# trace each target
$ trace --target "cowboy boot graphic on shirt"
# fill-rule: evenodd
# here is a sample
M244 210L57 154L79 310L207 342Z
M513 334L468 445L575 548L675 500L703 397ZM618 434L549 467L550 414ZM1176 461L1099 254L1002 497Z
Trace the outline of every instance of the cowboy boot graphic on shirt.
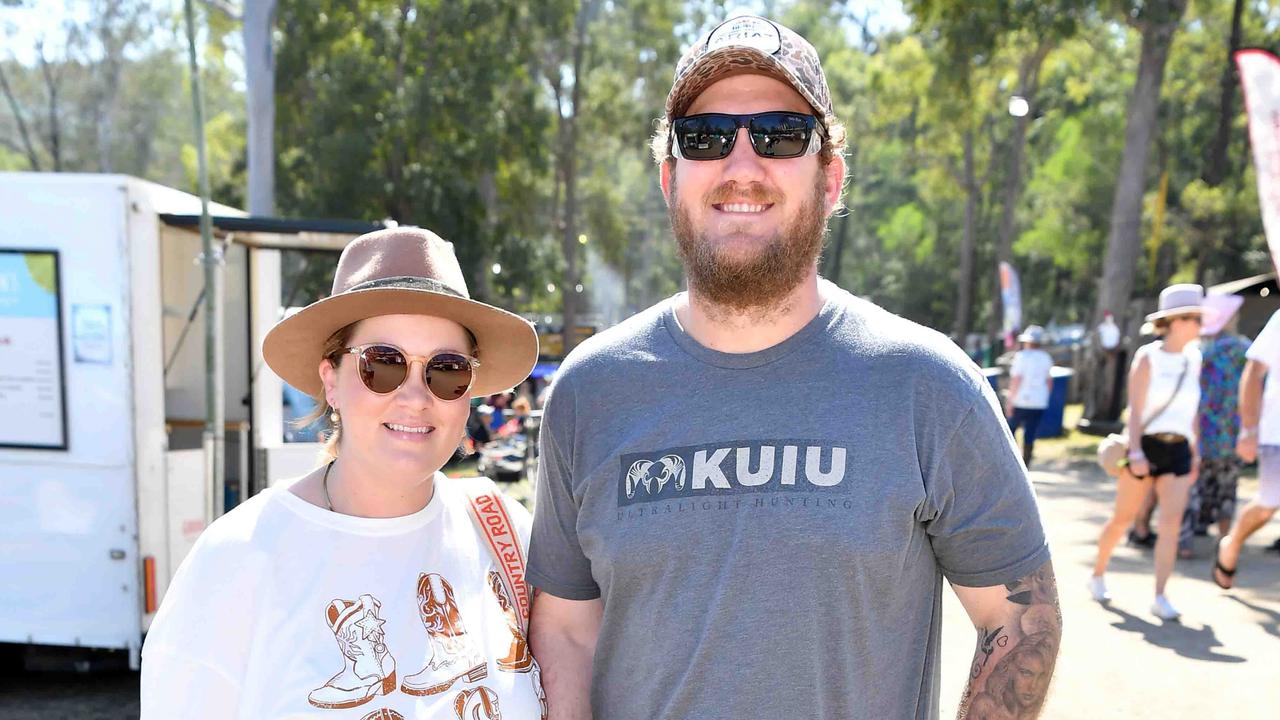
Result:
M420 615L428 636L431 654L424 669L402 679L401 688L405 693L418 696L427 696L445 692L458 681L475 682L488 676L487 663L477 651L463 624L452 586L440 574L420 574L417 590Z
M506 617L511 635L511 644L507 656L497 661L498 668L504 671L521 673L530 671L534 662L524 634L521 629L513 604L498 573L492 570L488 572L489 588L496 598Z
M385 643L384 622L379 616L380 602L371 595L364 594L356 601L334 599L326 609L326 621L334 635L344 659L344 667L321 687L314 690L308 696L309 703L318 708L337 709L356 707L369 701L378 695L387 695L396 688L396 664Z
M454 710L459 720L501 720L501 716L497 694L489 688L484 686L462 690L454 699Z
M394 710L384 708L374 711L361 718L361 720L405 720L404 716Z

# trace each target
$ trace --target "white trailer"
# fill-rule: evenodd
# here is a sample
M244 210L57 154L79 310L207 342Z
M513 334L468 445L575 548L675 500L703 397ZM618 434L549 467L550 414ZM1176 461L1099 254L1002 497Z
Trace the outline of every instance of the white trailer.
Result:
M0 172L0 578L0 642L122 650L136 669L142 638L174 572L202 529L223 510L204 480L205 455L199 442L205 414L203 318L192 314L202 290L197 197L126 176ZM313 464L317 446L283 444L280 381L261 365L261 339L281 314L280 248L338 251L364 227L346 222L339 232L298 231L306 224L248 218L235 208L213 205L225 254L225 344L228 476L249 494L280 478L300 474Z

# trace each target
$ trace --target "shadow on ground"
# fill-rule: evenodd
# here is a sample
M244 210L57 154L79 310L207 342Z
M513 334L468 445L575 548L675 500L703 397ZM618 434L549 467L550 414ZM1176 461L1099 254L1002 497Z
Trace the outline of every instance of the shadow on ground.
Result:
M1247 660L1242 657L1215 652L1215 648L1224 647L1217 638L1211 625L1205 625L1197 630L1183 625L1177 622L1168 622L1157 624L1138 617L1113 606L1105 605L1103 609L1120 617L1120 621L1111 624L1119 630L1140 634L1148 643L1171 650L1183 657L1211 662L1242 663Z
M1280 638L1280 613L1264 607L1254 604L1235 596L1231 596L1229 599L1263 616L1268 619L1259 622L1264 631L1275 637Z

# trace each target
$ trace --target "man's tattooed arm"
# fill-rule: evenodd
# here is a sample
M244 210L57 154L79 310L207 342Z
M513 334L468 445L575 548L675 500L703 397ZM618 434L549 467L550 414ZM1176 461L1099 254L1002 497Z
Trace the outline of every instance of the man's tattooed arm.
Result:
M978 629L977 648L969 670L967 686L960 704L958 716L961 720L1034 720L1038 718L1049 688L1060 643L1062 623L1055 580L1051 563L1047 563L1030 575L1008 585L983 588L953 587Z

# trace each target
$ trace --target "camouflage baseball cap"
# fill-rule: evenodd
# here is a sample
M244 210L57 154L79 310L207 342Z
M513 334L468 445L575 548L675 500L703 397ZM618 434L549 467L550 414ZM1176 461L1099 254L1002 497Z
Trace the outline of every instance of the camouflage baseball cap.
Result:
M826 79L816 50L807 40L788 28L765 18L751 14L730 19L710 31L689 48L677 64L674 82L666 102L665 111L668 119L680 118L696 98L711 85L725 77L736 74L761 74L774 77L794 87L816 111L828 128L835 116Z

